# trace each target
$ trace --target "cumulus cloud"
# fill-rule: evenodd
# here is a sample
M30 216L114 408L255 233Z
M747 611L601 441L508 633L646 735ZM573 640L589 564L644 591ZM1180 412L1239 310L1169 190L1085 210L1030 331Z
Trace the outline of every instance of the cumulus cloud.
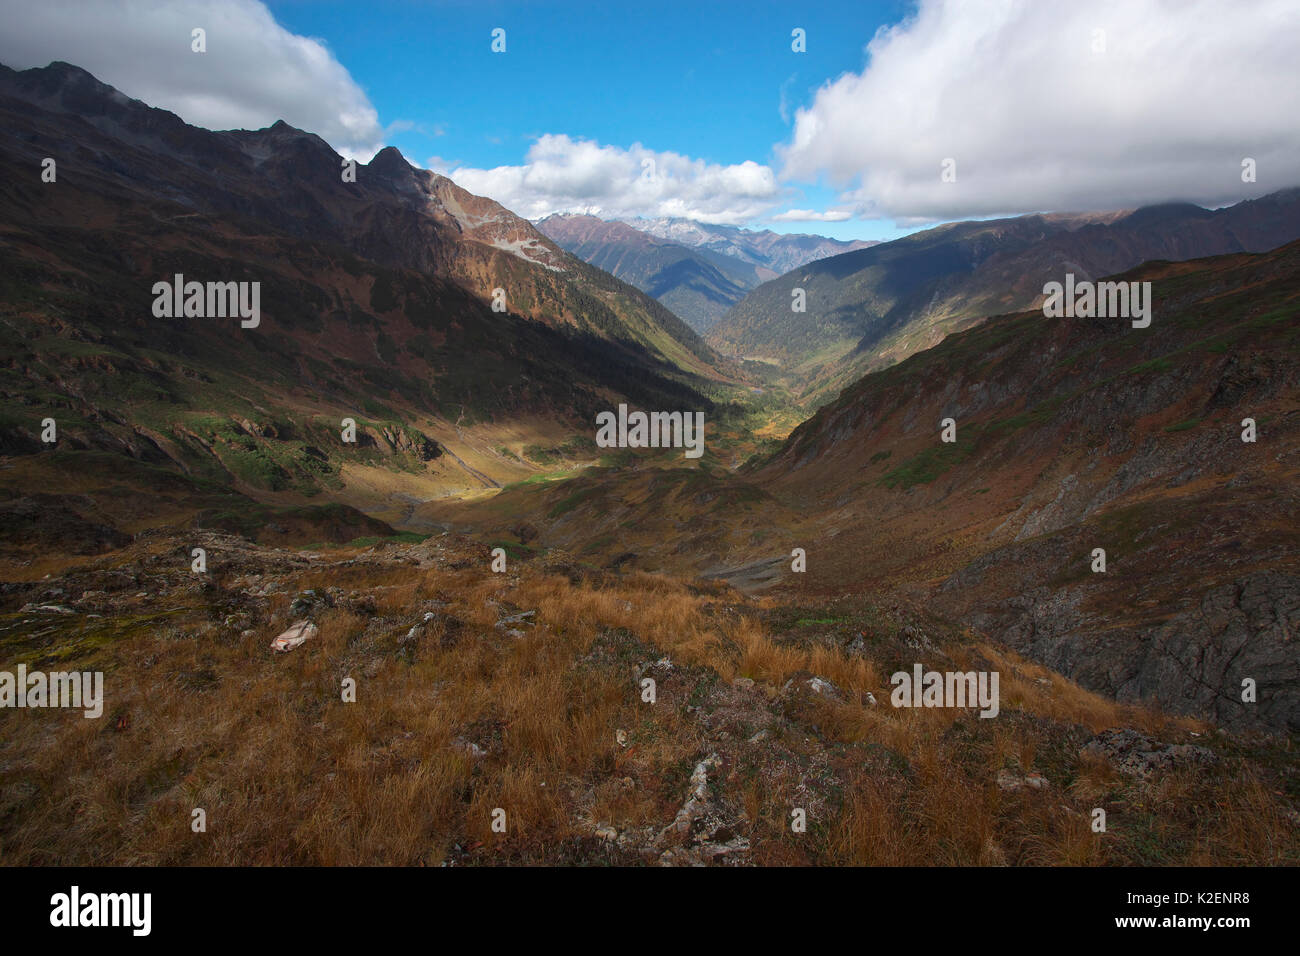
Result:
M852 213L847 210L829 210L822 212L811 210L792 209L769 217L769 221L776 222L835 222L846 221L852 217Z
M111 3L87 3L82 0L40 0L36 2L6 4L0 39L0 62L19 70L62 60L81 67L130 96L176 113L189 123L213 129L266 127L278 119L315 133L343 153L367 161L383 144L384 134L376 110L364 92L321 40L296 35L282 28L263 4L254 0L121 0ZM191 32L195 27L206 30L206 53L191 52Z
M777 149L783 179L830 182L864 218L889 217L904 223L1031 211L1121 208L1179 198L1216 206L1300 183L1300 128L1295 111L1300 99L1300 5L1293 0L1099 0L1086 4L1005 0L998 2L922 0L912 18L879 31L867 46L867 66L821 86L810 105L797 111L791 141ZM1256 159L1258 183L1242 183L1242 160ZM940 172L946 159L955 160L956 181L943 183Z
M656 217L680 217L713 224L742 224L771 209L783 193L771 168L749 160L735 165L713 164L671 152L657 152L636 143L627 149L551 133L538 138L530 147L522 165L480 169L460 167L447 174L462 187L495 200L530 220L558 212L585 212L605 218Z

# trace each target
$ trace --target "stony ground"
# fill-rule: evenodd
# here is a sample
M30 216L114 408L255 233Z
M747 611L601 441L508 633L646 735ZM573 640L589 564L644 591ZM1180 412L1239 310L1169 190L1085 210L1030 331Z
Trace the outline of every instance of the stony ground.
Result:
M743 596L725 584L591 569L560 552L545 552L492 572L487 546L457 535L324 551L274 549L229 535L142 535L126 548L56 577L3 585L0 642L5 668L104 670L106 702L102 719L59 710L0 710L0 862L11 864L715 864L1273 864L1298 862L1296 764L1285 739L1231 735L1193 721L1115 704L1013 654L902 605L850 599L810 608ZM1002 710L990 720L971 709L910 709L891 706L889 675L916 663L938 670L998 670ZM271 642L300 622L307 639L280 653ZM194 547L206 549L207 572L190 569ZM1097 809L1105 812L1106 832L1094 832Z

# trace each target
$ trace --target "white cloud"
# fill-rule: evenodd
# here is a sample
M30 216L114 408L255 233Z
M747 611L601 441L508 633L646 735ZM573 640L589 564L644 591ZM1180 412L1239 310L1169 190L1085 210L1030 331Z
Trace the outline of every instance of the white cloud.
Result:
M707 223L744 223L771 209L782 193L771 168L751 161L723 166L669 152L656 152L636 143L627 149L549 133L538 138L528 149L523 165L489 169L457 168L447 174L464 189L496 200L523 217L535 219L557 212L586 212L606 218L653 217L681 217Z
M849 220L853 214L847 210L828 210L824 212L809 210L791 209L769 217L769 221L776 222L839 222Z
M450 177L452 171L456 166L460 165L460 161L456 160L449 160L437 155L429 156L424 163L424 168L444 176ZM415 165L419 165L418 161L412 159L408 161Z
M384 133L370 99L321 41L293 34L281 27L263 4L252 0L124 0L111 3L88 3L83 0L42 0L5 4L3 29L0 33L0 62L20 70L62 60L81 67L128 95L178 114L188 123L214 129L267 127L279 119L317 134L345 155L367 160L383 145ZM191 52L191 31L197 27L206 30L206 53Z
M1051 2L922 0L914 17L879 31L867 47L868 63L860 74L847 74L822 86L809 106L797 111L792 141L778 149L784 180L829 180L862 215L910 222L1042 210L1114 209L1179 198L1216 205L1300 184L1300 68L1300 5L1293 0L1099 0L1086 4ZM1258 162L1258 183L1241 183L1241 162L1247 156ZM956 182L941 182L941 162L956 160Z

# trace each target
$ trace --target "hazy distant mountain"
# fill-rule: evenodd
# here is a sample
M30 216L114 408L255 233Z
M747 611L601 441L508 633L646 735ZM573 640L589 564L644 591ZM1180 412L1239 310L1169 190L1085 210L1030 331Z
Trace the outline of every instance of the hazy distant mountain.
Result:
M680 218L605 220L583 214L556 214L536 222L537 228L565 250L631 284L659 300L698 332L708 332L730 307L763 282L817 259L875 245L867 241L846 242L813 235L783 235L769 231L760 232L727 226L711 226Z
M572 254L653 296L697 331L706 331L732 306L765 278L754 265L717 253L663 240L618 221L607 221L588 215L556 214L535 223L538 230Z
M877 241L843 241L810 234L781 234L769 230L757 231L730 226L704 224L681 218L638 218L625 220L628 224L651 235L694 248L708 250L755 266L761 280L770 279L815 260L877 245Z
M755 289L710 331L710 342L718 349L778 361L804 389L829 397L869 369L884 366L937 343L943 336L990 316L1033 307L1046 281L1062 281L1067 272L1089 279L1119 272L1149 260L1180 260L1238 252L1265 252L1300 237L1300 190L1292 189L1213 211L1189 204L1166 204L1132 211L1076 215L1033 215L997 220L947 224L886 243L807 264ZM793 289L805 290L806 312L791 310Z

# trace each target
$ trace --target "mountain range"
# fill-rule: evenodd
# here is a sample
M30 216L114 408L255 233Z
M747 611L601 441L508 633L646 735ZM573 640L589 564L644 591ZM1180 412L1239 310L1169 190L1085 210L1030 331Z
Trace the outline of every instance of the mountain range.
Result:
M1214 211L1190 204L1169 204L1119 212L1036 215L946 224L893 241L808 263L754 289L708 331L710 344L724 353L762 359L776 364L789 387L813 403L825 401L872 369L882 368L938 343L945 335L981 321L985 316L1029 308L1040 302L1044 285L1071 273L1081 280L1094 280L1152 260L1177 260L1247 251L1263 252L1300 237L1300 190L1290 189ZM794 290L802 290L805 312L792 308Z
M717 253L752 265L761 279L774 278L806 263L834 255L870 247L878 243L874 240L838 240L815 235L756 230L733 226L706 223L678 217L640 218L623 220L641 231L672 242Z
M1296 190L1212 212L1189 206L959 224L807 264L753 292L728 319L803 281L811 304L885 289L897 329L974 327L851 384L782 442L774 435L762 460L734 473L719 456L716 413L753 387L656 300L566 252L528 222L385 149L354 171L319 138L279 123L262 131L209 132L129 99L69 64L0 75L0 114L14 134L0 149L5 344L0 376L0 449L10 457L4 504L9 545L28 558L57 544L93 553L186 513L201 524L276 541L314 532L333 539L451 525L657 571L684 569L770 587L770 541L802 545L814 561L802 588L866 587L924 595L956 617L1025 638L1024 652L1106 691L1243 720L1213 695L1172 701L1169 659L1149 650L1188 608L1186 582L1196 576L1198 594L1263 592L1263 605L1239 613L1290 616L1295 540L1270 517L1294 507L1297 243L1254 255L1238 250L1276 245L1300 229ZM1038 279L1065 267L1090 277L1153 251L1161 255L1124 278L1154 283L1154 319L1148 330L1107 319L1045 319L1041 310L979 321L1005 303L1035 303ZM715 430L707 456L691 468L669 453L602 455L588 436L595 412L621 402L647 407L708 409ZM255 329L221 318L156 318L151 309L153 283L175 276L261 283L263 316ZM569 216L550 225L665 263L680 248L617 223ZM1258 639L1232 663L1280 675L1266 723L1295 720L1294 685L1273 645ZM1224 631L1175 627L1201 687L1221 686L1229 671L1211 672ZM1075 577L1089 540L1110 543L1114 570L1104 578ZM870 327L840 363L878 364L888 322ZM1078 656L1101 616L1115 633L1097 671ZM56 486L75 470L77 495L47 500L29 489ZM525 481L569 462L588 465L563 482ZM1234 436L1246 417L1264 430L1258 453ZM784 360L828 341L785 339ZM792 318L768 314L754 329L773 336ZM935 441L939 420L958 423L954 444ZM1201 248L1228 246L1229 254L1174 263ZM55 182L40 181L43 157L59 157ZM356 422L357 441L340 440L344 419ZM53 447L40 436L47 419L59 428Z
M586 471L561 487L529 486L502 493L492 511L544 515L535 546L563 548L593 560L649 571L688 570L804 602L859 594L894 595L988 634L1110 698L1155 701L1168 711L1211 715L1228 726L1290 728L1300 726L1300 672L1291 644L1300 622L1300 537L1290 516L1300 512L1300 241L1269 252L1147 264L1114 278L1153 283L1151 327L1137 330L1125 319L1045 318L1041 310L997 316L853 384L770 450L738 471L648 470L634 462ZM507 528L482 504L449 503L428 513L459 527ZM1245 704L1239 690L1246 677L1267 688L1267 703ZM791 573L794 548L806 552L807 571ZM1095 547L1105 550L1105 571L1094 571ZM1247 418L1258 440L1243 442ZM951 443L941 437L948 419L954 426Z
M633 285L660 301L700 333L708 332L726 312L756 286L783 273L817 259L874 245L869 241L841 241L810 235L778 233L704 224L680 218L602 220L592 215L556 214L536 222L537 228L567 251Z
M97 725L75 714L0 707L0 859L11 863L808 864L1279 864L1297 861L1300 586L1300 197L1295 189L1214 211L1186 205L957 223L839 255L832 241L656 219L627 224L569 215L534 224L387 149L355 165L315 135L280 122L260 130L207 131L122 94L76 66L0 74L0 627L5 665L107 672L113 689ZM1041 286L1066 276L1150 284L1150 321L1046 314ZM621 408L704 414L704 449L598 446L595 416ZM969 706L902 707L890 698L897 677L921 670L1002 679L995 720ZM187 281L256 291L257 320L206 308L161 309ZM212 834L187 827L198 805L212 811ZM713 325L706 340L673 310Z
M725 363L684 323L651 297L566 253L524 219L432 172L413 168L391 147L353 169L320 138L280 122L264 130L215 132L187 125L174 115L128 98L75 66L59 63L22 72L0 69L0 115L9 134L0 145L4 354L0 375L0 447L6 454L48 451L53 456L100 450L246 492L336 496L345 486L373 490L376 500L487 489L536 472L526 448L547 462L601 410L624 400L650 407L713 408L713 400L739 389ZM262 315L257 328L220 318L157 318L152 310L154 284L180 275L199 282L258 282ZM39 439L45 418L57 422L59 441L49 446ZM341 422L350 417L359 427L355 443L340 442ZM52 160L53 181L41 181L46 159Z

